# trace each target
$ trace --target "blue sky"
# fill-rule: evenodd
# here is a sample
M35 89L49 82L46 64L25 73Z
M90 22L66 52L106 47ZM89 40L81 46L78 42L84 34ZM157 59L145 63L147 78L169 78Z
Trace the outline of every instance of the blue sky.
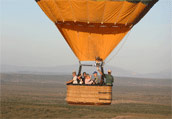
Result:
M59 32L56 27L48 18L39 7L34 0L2 0L1 3L1 43L1 64L21 66L31 66L48 67L62 65L67 65L78 64L78 60L73 53ZM122 48L119 52L108 64L114 66L140 73L154 73L164 71L171 71L171 48L172 30L171 32L172 24L172 4L171 0L160 0L139 23L133 27L128 36L125 43ZM107 60L111 58L115 54L117 50L123 42L122 40L118 48L114 50L108 58Z

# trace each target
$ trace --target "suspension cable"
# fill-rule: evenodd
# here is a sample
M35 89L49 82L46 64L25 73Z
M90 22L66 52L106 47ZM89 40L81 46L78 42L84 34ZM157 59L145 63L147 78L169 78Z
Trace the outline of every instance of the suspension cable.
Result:
M123 42L117 51L106 63L107 65L116 55L117 57L117 55L126 42L128 38L130 33L132 32L130 30L129 32L125 38Z

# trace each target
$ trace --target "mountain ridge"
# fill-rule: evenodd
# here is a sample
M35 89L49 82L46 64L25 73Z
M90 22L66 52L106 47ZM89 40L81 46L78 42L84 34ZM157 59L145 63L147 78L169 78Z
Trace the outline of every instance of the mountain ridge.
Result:
M75 65L63 65L48 67L39 67L33 66L35 67L29 66L24 66L6 65L1 65L1 69L0 72L3 73L14 73L31 74L45 74L54 75L52 74L58 75L62 74L63 75L71 75L71 72L75 70L76 72L78 69L78 65L74 64ZM123 69L121 68L108 65L105 68L104 66L105 74L109 68L110 70L111 68L113 76L122 77L129 77L146 78L160 78L171 79L171 72L169 71L164 71L160 72L143 74L128 70ZM95 68L87 67L85 68L84 66L83 71L89 72L91 75L93 71L97 69Z

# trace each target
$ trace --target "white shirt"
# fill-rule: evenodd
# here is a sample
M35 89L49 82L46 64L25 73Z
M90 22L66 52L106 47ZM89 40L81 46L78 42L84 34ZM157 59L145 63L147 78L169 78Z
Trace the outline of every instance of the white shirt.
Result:
M77 80L77 76L74 76L73 79L73 84L78 84Z
M92 84L93 82L90 78L86 78L85 80L85 84Z
M82 78L79 83L82 84L83 84Z

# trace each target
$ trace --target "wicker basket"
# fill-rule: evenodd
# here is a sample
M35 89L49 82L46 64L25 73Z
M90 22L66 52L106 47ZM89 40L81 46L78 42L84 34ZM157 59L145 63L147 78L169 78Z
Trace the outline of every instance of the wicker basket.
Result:
M68 104L75 104L92 105L110 105L112 100L112 86L103 86L87 85L67 85L67 95L66 100Z

